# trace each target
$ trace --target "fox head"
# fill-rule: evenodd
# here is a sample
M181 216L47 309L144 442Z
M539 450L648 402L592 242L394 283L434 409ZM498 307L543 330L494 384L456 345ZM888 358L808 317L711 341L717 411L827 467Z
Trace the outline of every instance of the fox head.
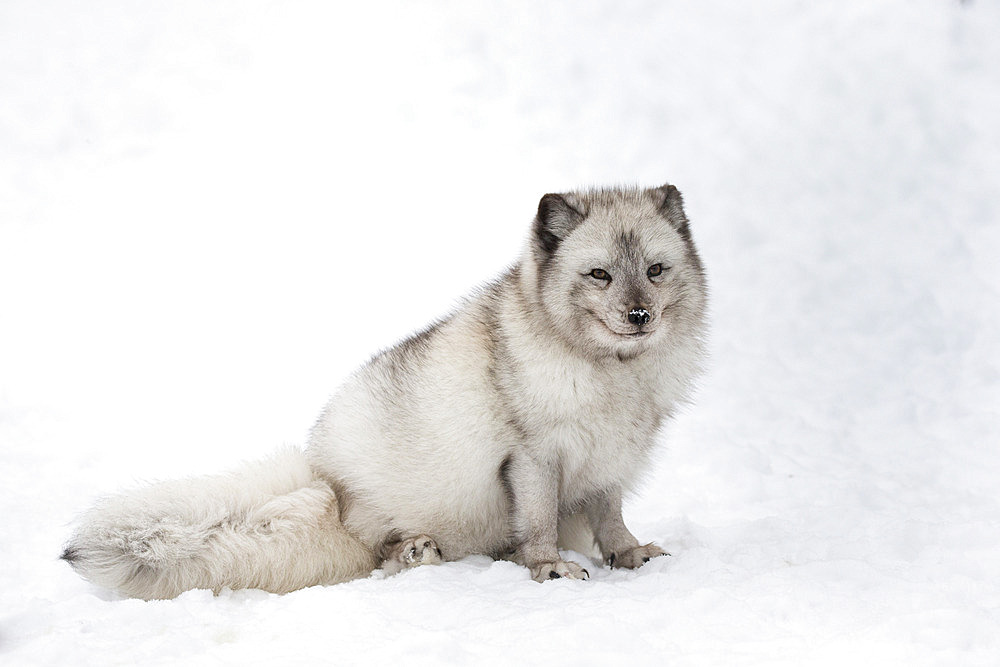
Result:
M529 251L534 270L536 308L566 343L590 356L615 356L623 360L635 358L676 336L699 335L706 305L706 287L701 261L693 244L680 193L672 184L652 189L615 189L543 195L533 226Z

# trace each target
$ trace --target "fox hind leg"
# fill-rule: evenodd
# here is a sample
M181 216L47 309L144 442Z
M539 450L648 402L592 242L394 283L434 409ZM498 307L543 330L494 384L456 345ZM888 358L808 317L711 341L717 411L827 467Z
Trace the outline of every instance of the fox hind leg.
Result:
M427 535L421 534L387 545L385 558L382 567L386 574L394 574L406 569L422 565L440 565L443 561L443 555L435 540Z

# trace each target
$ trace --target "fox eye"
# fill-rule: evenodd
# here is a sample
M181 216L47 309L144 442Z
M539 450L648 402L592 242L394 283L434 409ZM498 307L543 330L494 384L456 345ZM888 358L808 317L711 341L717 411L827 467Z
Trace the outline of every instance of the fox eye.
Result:
M647 271L647 276L651 278L658 276L663 272L663 268L662 264L658 263L649 267Z
M588 275L596 279L610 281L610 276L605 270L597 268L599 269L593 269Z

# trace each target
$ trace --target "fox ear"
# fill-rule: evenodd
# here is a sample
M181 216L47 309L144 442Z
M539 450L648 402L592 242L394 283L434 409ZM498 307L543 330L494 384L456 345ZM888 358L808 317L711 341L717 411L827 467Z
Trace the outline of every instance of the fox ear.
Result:
M690 239L689 222L683 210L683 200L681 194L675 186L666 184L652 191L658 206L658 211L678 232L684 239Z
M571 194L550 194L543 195L540 201L536 218L533 227L533 232L536 244L544 256L549 257L554 253L560 244L584 218L584 214L579 210L579 203L576 197Z

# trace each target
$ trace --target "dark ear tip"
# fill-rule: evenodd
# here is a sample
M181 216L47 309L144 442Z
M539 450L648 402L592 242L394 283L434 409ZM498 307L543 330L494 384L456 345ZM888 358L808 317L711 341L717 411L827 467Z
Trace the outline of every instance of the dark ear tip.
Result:
M667 183L659 188L664 194L667 201L674 200L674 199L679 200L681 199L681 194L677 187L671 184Z
M561 195L552 193L547 193L540 198L538 209L538 214L540 218L545 219L553 209L559 206L566 206L565 201Z
M664 212L673 211L678 212L682 210L683 206L683 199L679 190L674 185L666 184L654 190L663 198L659 205L660 210Z

